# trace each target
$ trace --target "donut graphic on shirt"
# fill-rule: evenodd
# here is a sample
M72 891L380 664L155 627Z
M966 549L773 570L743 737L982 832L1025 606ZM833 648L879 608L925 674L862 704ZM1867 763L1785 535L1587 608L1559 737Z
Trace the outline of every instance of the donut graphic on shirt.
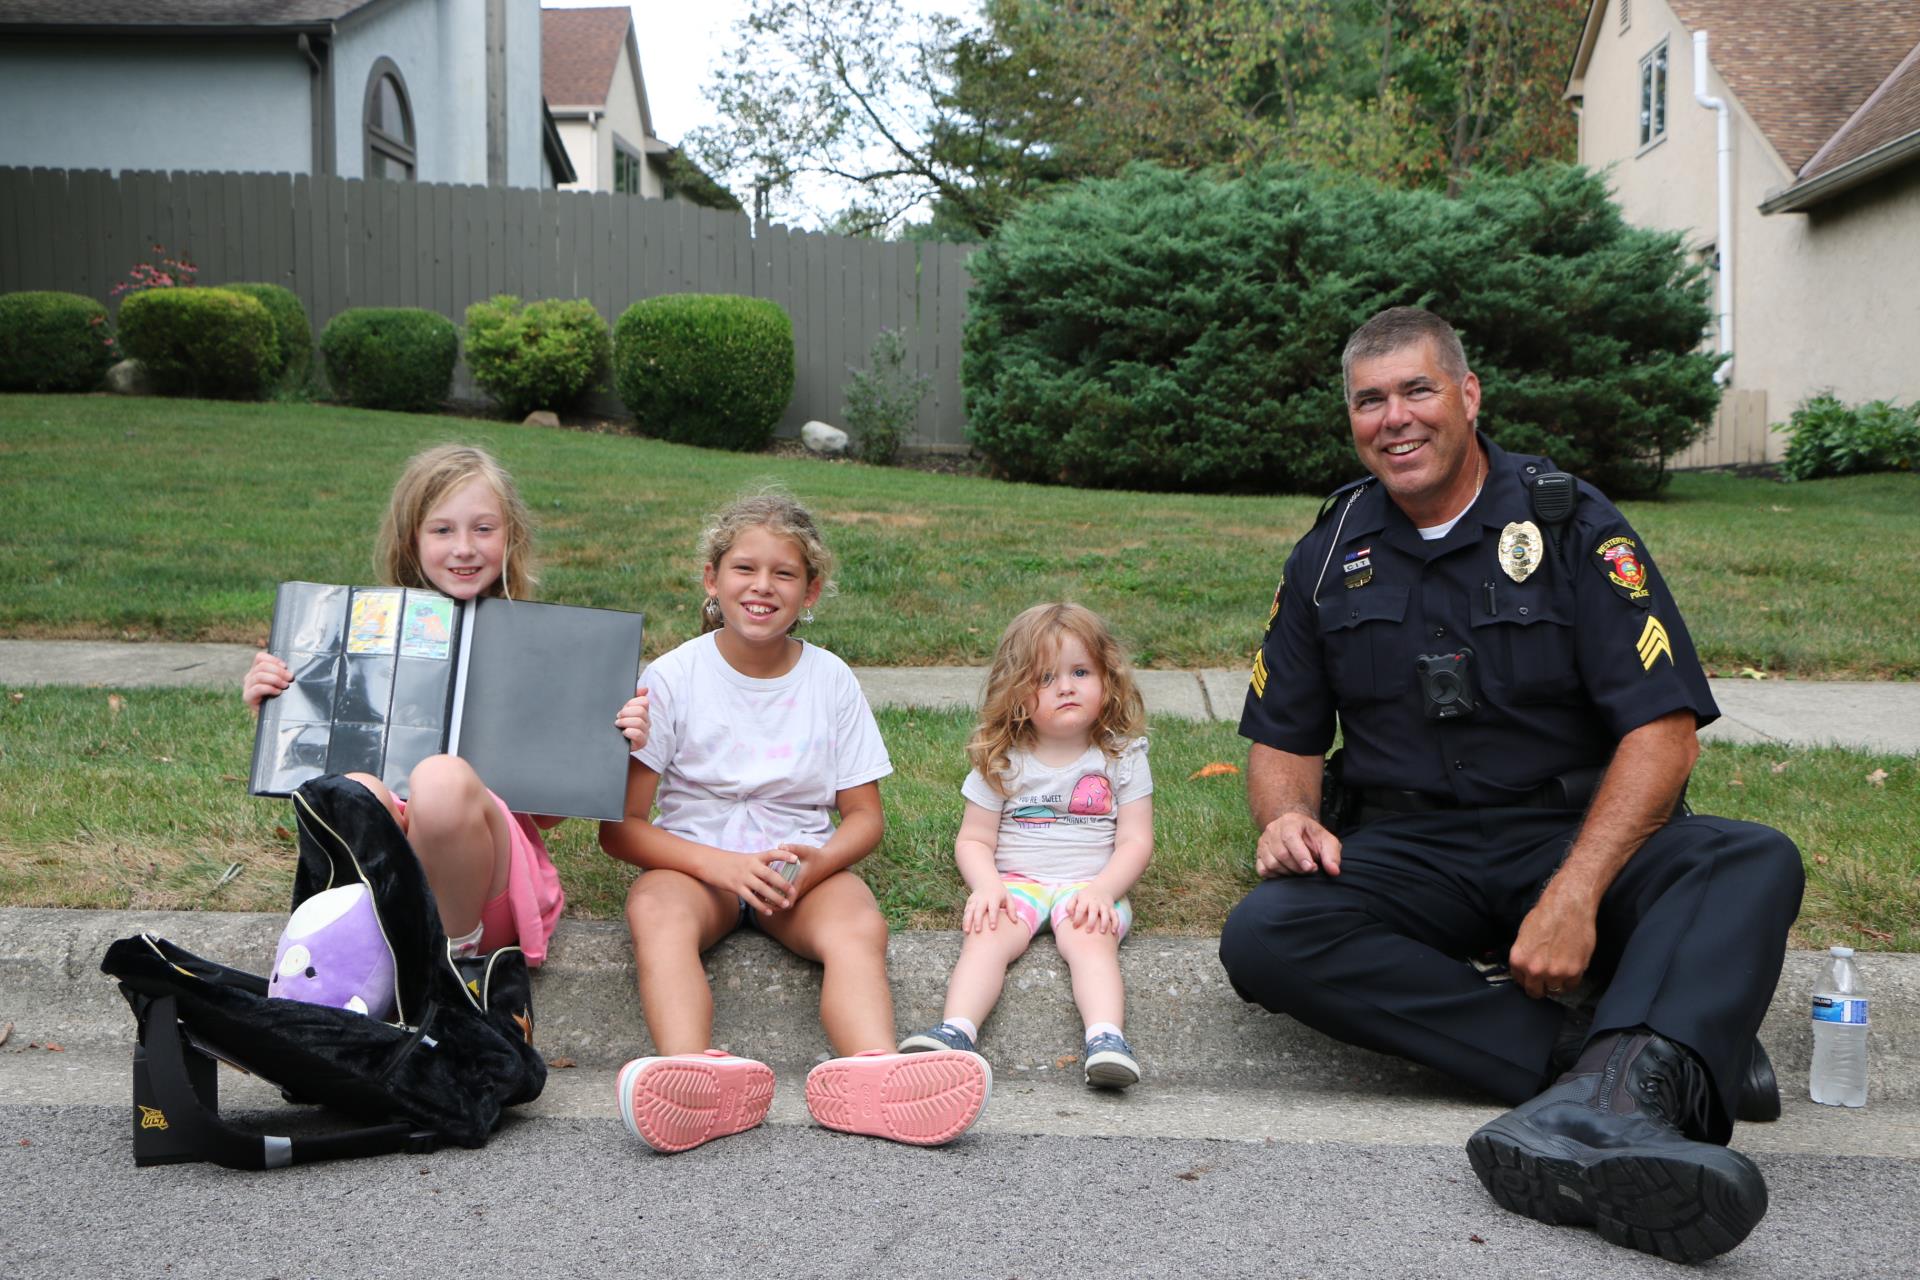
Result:
M1072 793L1068 810L1069 814L1102 816L1111 813L1114 809L1112 784L1104 774L1094 773L1083 776L1076 784Z

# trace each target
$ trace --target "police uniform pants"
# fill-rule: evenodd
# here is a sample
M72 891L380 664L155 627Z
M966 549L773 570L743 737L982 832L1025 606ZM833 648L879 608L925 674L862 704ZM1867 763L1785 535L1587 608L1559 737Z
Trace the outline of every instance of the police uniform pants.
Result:
M1578 831L1579 814L1540 809L1480 809L1396 815L1364 825L1344 839L1339 873L1265 879L1230 913L1219 954L1241 996L1347 1042L1419 1061L1515 1104L1539 1093L1566 1010L1555 1001L1529 998L1516 983L1489 984L1464 958L1489 954L1504 962L1518 929ZM1592 1022L1592 1034L1644 1026L1693 1050L1715 1084L1719 1141L1731 1133L1731 1104L1783 964L1787 931L1798 911L1804 878L1799 853L1788 837L1768 827L1716 817L1688 816L1672 820L1636 851L1602 898L1589 981L1606 984Z

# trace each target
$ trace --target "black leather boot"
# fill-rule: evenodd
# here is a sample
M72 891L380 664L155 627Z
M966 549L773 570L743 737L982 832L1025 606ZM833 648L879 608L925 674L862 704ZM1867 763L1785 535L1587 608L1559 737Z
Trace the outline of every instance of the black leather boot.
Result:
M1733 1109L1736 1121L1751 1123L1777 1121L1782 1113L1782 1102L1774 1070L1764 1045L1755 1037L1749 1061L1740 1079ZM1593 1019L1594 1005L1584 1004L1569 1007L1548 1063L1548 1082L1555 1081L1569 1070L1578 1059Z
M1685 1048L1643 1029L1603 1036L1589 1045L1573 1068L1544 1093L1483 1126L1467 1143L1469 1158L1483 1185L1503 1207L1545 1223L1591 1225L1608 1241L1681 1262L1698 1262L1731 1250L1743 1241L1767 1210L1767 1189L1758 1168L1745 1156L1697 1137L1705 1133L1710 1091L1705 1071Z

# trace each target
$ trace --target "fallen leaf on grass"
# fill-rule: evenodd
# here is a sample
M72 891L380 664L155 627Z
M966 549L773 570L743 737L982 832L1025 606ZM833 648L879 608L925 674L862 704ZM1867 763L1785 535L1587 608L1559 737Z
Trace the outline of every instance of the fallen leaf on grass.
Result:
M1877 769L1866 776L1866 781L1876 787L1884 787L1888 774L1885 769Z
M108 703L111 717L117 717L125 708L125 699L119 694L109 694Z
M1741 668L1737 675L1741 677L1757 680L1763 680L1771 678L1767 672L1749 666Z
M18 703L24 701L26 695L21 692L13 692L8 695L11 702Z
M1776 775L1783 773L1789 766L1790 762L1788 759L1770 764L1770 771Z
M283 826L276 825L274 829L274 834L277 839L286 842L292 842L294 838L291 832Z
M1228 763L1218 762L1210 762L1188 776L1190 780L1209 777L1228 775L1237 775L1241 772L1238 767Z
M1815 853L1812 858L1816 865L1823 866L1828 865L1829 860L1826 854L1819 853Z
M226 774L222 774L219 779L223 782L238 783L246 780L236 775Z
M569 1069L576 1068L578 1064L574 1059L564 1056L547 1059L547 1066L552 1069Z
M1731 787L1744 787L1744 780L1740 775L1736 774L1729 780L1727 785Z
M162 763L172 763L173 761L171 757L162 755L155 757L156 761Z
M1892 932L1875 929L1861 924L1855 927L1862 933L1881 942L1891 942L1895 939Z

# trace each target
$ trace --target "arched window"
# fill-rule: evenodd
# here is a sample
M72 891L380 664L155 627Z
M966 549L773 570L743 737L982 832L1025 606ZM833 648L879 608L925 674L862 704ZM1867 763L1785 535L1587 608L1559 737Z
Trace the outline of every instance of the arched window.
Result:
M416 176L416 139L409 99L400 70L390 59L383 57L376 61L369 75L363 113L365 146L364 177L393 180L414 180Z

